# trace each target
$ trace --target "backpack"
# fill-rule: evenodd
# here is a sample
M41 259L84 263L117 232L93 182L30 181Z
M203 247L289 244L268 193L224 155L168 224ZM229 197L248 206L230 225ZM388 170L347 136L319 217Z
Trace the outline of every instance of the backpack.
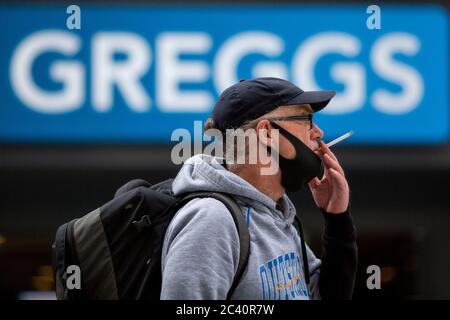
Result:
M172 190L172 178L154 185L142 179L134 179L118 189L113 199L100 207L82 217L64 224L58 228L52 248L52 260L57 298L66 300L115 299L136 299L159 300L162 281L161 266L162 247L166 231L172 219L181 207L194 198L211 197L220 201L225 205L232 216L240 239L240 253L238 267L226 299L230 299L245 270L248 261L250 245L249 235L246 222L236 201L229 194L214 192L196 192L174 197ZM306 281L309 288L309 274L305 247L300 222L297 216L294 224L301 236L303 261ZM79 266L80 288L68 287L68 280L75 272L72 266Z
M212 197L224 203L234 220L240 239L240 254L238 268L227 296L229 298L237 285L245 269L249 253L249 236L245 220L238 205L230 195L214 192L197 192L178 197L174 196L171 189L173 179L166 180L153 186L145 180L137 179L127 183L118 190L112 200L84 216L66 223L58 228L52 248L52 256L57 298L75 300L102 299L159 299L161 287L161 257L164 238L167 227L178 210L191 199L202 197ZM74 271L69 266L79 266L81 285L80 289L68 288L67 281Z

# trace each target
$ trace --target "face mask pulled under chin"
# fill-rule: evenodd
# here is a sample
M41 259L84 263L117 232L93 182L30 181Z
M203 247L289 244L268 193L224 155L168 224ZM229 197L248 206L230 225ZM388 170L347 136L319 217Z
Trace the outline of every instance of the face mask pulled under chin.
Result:
M281 183L287 192L294 192L299 190L307 184L312 179L316 177L320 179L322 178L324 171L322 159L300 140L286 130L275 123L271 122L271 125L275 128L287 139L291 142L295 149L296 154L293 159L288 159L280 155L276 149L272 151L270 147L268 147L268 151L274 156L278 156L278 163L281 171L282 179Z

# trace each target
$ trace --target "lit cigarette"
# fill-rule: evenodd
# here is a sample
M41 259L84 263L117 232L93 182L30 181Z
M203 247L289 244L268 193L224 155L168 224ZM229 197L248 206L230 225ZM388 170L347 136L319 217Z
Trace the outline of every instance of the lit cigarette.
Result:
M351 129L351 131L337 138L326 144L329 148L330 147L353 135L353 131Z

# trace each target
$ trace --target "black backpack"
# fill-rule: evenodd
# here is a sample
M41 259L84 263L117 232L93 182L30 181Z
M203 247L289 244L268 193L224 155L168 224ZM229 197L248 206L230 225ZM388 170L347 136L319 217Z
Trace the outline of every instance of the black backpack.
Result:
M162 247L166 230L177 211L185 204L194 198L211 197L221 201L227 208L234 220L240 239L240 254L238 268L227 296L228 300L238 284L247 264L250 246L249 234L245 220L238 205L230 195L216 192L197 192L175 197L172 191L172 178L152 186L148 181L137 179L127 183L118 190L112 200L84 216L66 223L58 228L52 248L53 269L56 287L57 299L83 300L98 299L146 299L155 300L160 299L161 283L161 263ZM69 289L66 282L72 273L68 268L74 265L80 267L81 289ZM305 268L306 281L309 285L309 274L305 246L299 220L295 225L301 236L303 261Z
M200 197L212 197L222 202L232 215L240 238L240 255L238 269L233 280L233 284L228 293L228 299L237 285L245 269L249 252L249 236L245 220L235 200L227 194L211 192L194 192L178 198L173 195L171 187L173 178L152 186L146 181L137 179L129 182L119 189L112 200L81 218L73 220L59 227L52 248L53 266L57 298L81 300L94 299L159 299L161 286L161 254L164 237L167 227L177 211L190 200ZM71 273L67 272L70 265L80 266L81 274L81 289L68 289L67 280Z

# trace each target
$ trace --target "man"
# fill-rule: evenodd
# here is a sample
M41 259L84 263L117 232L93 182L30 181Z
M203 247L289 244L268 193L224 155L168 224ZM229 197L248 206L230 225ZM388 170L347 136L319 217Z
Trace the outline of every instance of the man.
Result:
M263 174L262 169L268 166L259 156L256 162L221 164L218 158L199 154L186 161L173 183L173 190L176 195L197 191L215 191L229 193L235 198L245 215L250 236L250 253L247 268L230 299L350 299L353 291L357 262L356 233L349 211L349 187L342 168L335 156L321 140L323 132L312 120L312 113L323 109L334 95L334 91L305 92L287 81L275 78L260 78L252 80L239 82L224 91L216 104L206 129L215 128L223 132L231 128L254 129L258 135L258 145L263 145L277 161L278 169L274 174ZM225 299L232 283L239 259L239 237L234 223L224 204L212 198L193 199L179 210L167 229L162 254L162 299ZM323 241L322 260L317 259L311 250L307 247L307 257L310 273L310 287L306 288L300 237L292 223L296 214L295 207L286 195L285 191L297 191L305 185L309 186L316 204L322 211L325 223ZM279 142L276 138L273 129L279 129ZM248 146L253 152L254 144Z

